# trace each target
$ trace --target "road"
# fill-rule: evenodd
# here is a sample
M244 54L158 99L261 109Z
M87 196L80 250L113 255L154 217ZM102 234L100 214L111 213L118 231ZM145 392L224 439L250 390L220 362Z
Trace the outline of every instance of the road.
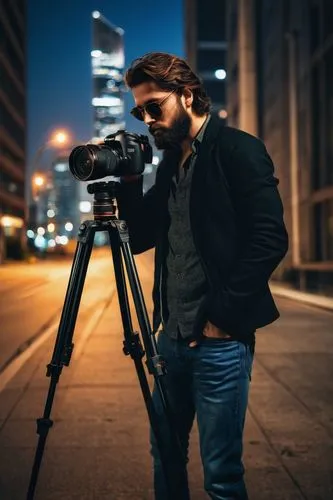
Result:
M13 357L23 350L49 326L58 324L60 312L63 306L72 263L72 259L68 258L64 260L46 260L31 264L21 263L11 263L0 267L0 295L2 299L0 303L0 372ZM115 289L111 252L104 249L95 249L92 254L87 274L81 301L78 320L82 321L82 317L88 318L90 313L98 306L110 299Z
M81 306L82 314L78 322L73 360L61 375L52 412L54 423L49 435L36 492L36 500L133 500L152 500L151 462L149 454L147 417L132 360L122 354L122 328L114 286L111 256L102 252L91 263L87 278L86 295ZM333 313L286 299L276 298L282 317L273 324L258 332L256 353L244 439L244 459L250 500L332 500L333 494ZM51 334L9 381L0 394L0 500L24 500L37 442L35 420L42 415L49 383L45 375L45 365L49 360L55 338ZM9 343L6 356L38 331L41 336L43 327L60 313L70 265L66 262L24 268L18 266L12 273L5 269L0 271L7 308L2 303L1 324L7 336L1 334L1 349ZM205 500L196 426L192 433L189 470L192 500ZM152 254L147 253L136 258L149 313L151 313L151 270ZM99 307L100 316L87 326Z

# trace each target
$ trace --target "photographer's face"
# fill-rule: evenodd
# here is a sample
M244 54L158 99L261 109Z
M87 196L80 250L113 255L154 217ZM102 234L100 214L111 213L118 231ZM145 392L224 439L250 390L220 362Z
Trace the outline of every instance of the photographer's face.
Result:
M191 117L186 105L185 96L179 96L176 92L170 93L170 91L162 89L153 82L148 82L138 85L132 89L133 96L135 100L136 106L142 107L151 102L159 102L165 99L162 103L160 109L162 114L158 117L150 116L146 110L144 113L144 121L149 128L149 132L153 135L157 149L172 149L179 148L182 142L188 137L191 125Z

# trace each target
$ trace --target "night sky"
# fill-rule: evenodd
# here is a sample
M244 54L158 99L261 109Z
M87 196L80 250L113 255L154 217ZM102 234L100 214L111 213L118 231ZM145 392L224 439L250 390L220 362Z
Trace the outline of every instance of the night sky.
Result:
M91 71L91 12L97 10L113 24L125 30L125 62L126 68L133 59L151 51L160 51L172 53L184 57L184 41L183 0L169 0L165 2L154 0L121 0L117 2L113 0L58 0L54 1L42 0L28 0L28 34L27 39L28 61L27 81L28 131L27 137L28 157L30 170L32 158L38 147L47 141L50 133L54 128L65 127L71 129L74 141L85 142L92 136L91 105L92 92ZM127 114L133 103L130 92L126 97L126 129L135 132L147 133L146 128Z

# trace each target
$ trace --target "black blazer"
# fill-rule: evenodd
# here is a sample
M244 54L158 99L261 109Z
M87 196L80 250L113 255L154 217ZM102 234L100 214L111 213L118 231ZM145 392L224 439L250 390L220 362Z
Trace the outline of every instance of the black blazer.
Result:
M269 289L268 281L272 273L287 252L288 246L288 237L283 219L283 208L277 187L278 181L274 176L274 167L263 143L258 139L242 131L224 126L221 120L213 115L207 126L194 168L190 196L190 221L195 245L202 262L209 285L209 291L197 316L193 333L194 338L200 337L204 325L207 320L237 338L243 338L255 330L277 320L279 314ZM155 246L155 263L153 297L154 302L153 329L156 333L160 323L160 290L161 270L165 268L165 259L168 248L168 238L169 218L167 204L172 176L178 167L178 154L166 151L158 168L154 186L142 197L142 178L134 182L122 182L117 197L120 219L125 219L128 225L132 253L141 253Z

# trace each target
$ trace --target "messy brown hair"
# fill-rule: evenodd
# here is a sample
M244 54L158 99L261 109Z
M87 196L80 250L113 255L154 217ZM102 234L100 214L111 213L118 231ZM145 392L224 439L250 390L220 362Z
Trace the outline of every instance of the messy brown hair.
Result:
M193 94L193 99L192 108L195 114L201 116L210 111L211 101L207 95L201 80L192 70L186 61L172 54L157 52L151 52L133 61L131 65L127 70L125 76L125 82L128 87L132 88L144 83L152 81L156 83L160 88L167 90L176 90L180 95L185 88L191 90Z

